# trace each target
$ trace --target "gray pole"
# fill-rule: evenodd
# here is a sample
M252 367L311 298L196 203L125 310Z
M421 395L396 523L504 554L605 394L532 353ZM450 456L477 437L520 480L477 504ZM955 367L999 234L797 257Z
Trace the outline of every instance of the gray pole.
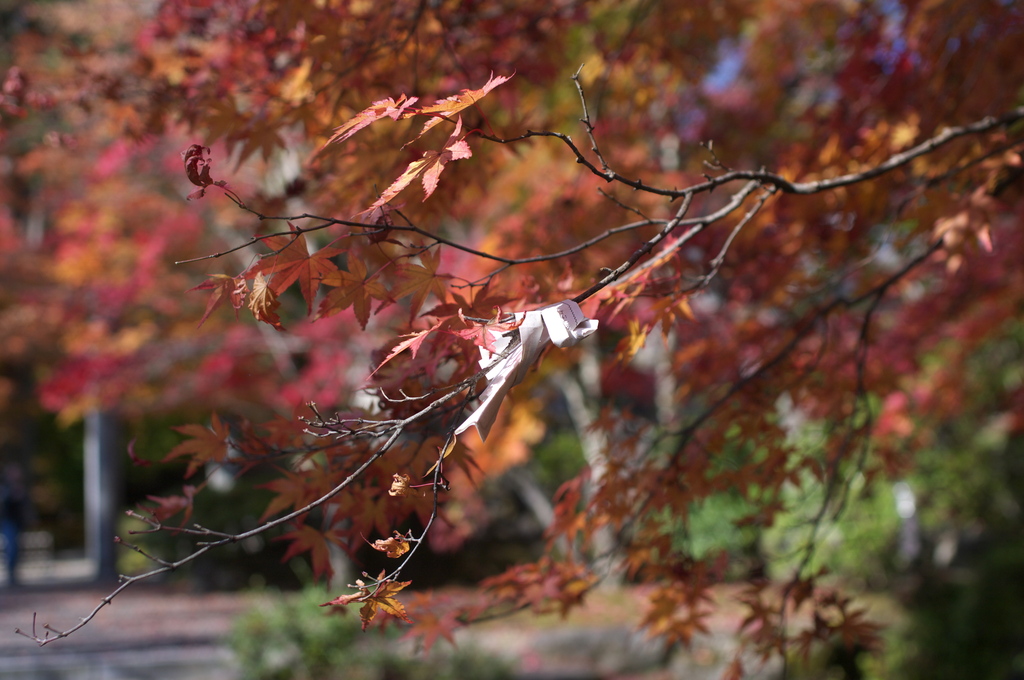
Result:
M122 458L118 440L118 419L113 412L96 410L88 413L85 420L85 496L86 554L94 566L96 581L112 581L118 578L114 538L116 534L116 523L121 503L121 472Z

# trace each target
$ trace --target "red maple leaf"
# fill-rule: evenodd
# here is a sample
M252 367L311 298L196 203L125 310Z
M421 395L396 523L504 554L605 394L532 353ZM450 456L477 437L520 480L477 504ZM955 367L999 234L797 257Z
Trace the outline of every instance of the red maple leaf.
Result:
M285 554L282 558L282 563L306 552L310 552L310 558L315 578L319 579L324 576L330 577L333 573L330 561L330 554L327 540L335 538L333 534L323 532L311 526L304 524L296 529L280 536L278 540L287 540L291 542Z
M191 183L199 187L186 198L189 200L201 198L205 195L205 188L209 186L226 187L226 181L213 181L210 172L211 161L205 156L210 152L210 148L197 144L192 144L185 151L181 152L187 177Z
M184 510L185 514L182 519L182 526L191 518L194 496L196 492L196 487L191 485L183 485L183 495L177 495L162 497L148 494L147 499L154 502L157 506L145 506L144 509L150 513L157 521L163 522Z
M135 445L136 439L134 438L128 443L127 452L129 457L133 465L139 467L149 467L152 463L151 461L139 458L135 450Z
M197 328L202 326L214 310L229 299L236 312L240 309L248 292L244 279L236 279L226 275L216 274L206 281L186 292L202 290L212 290L212 292L203 315L200 320Z
M297 230L295 226L289 223L294 235L287 235L268 237L264 242L276 252L265 256L246 271L244 275L248 280L263 272L268 278L268 283L275 294L279 295L293 283L298 281L302 295L307 304L307 313L311 312L313 302L323 277L330 272L337 270L337 266L329 259L345 252L341 249L329 246L319 249L314 254L309 253L305 235Z
M280 470L280 477L261 485L257 488L268 489L276 494L262 514L260 521L264 521L280 512L298 510L306 506L329 490L329 482L325 475L300 474L287 470Z
M433 593L414 593L407 604L407 608L416 618L416 626L407 633L403 639L413 638L421 641L423 654L428 654L438 638L442 637L452 645L456 645L453 631L461 625L458 618L460 613L459 608L452 606L442 607L439 614L439 596Z
M441 304L431 309L423 314L438 317L445 317L459 314L460 309L465 315L479 317L494 316L497 310L515 298L499 294L491 294L489 283L478 290L469 301L457 293L452 294L453 301Z
M393 182L367 211L371 211L390 201L419 177L422 183L425 195L423 200L429 197L436 189L441 173L448 162L471 157L472 152L464 136L460 137L462 130L462 122L460 117L452 134L447 141L442 151L429 150L424 153L422 158L411 163L402 175Z
M428 329L401 336L405 339L393 348L385 358L373 371L370 376L374 375L387 363L407 349L411 350L414 359L420 347L427 338L427 336L437 330L444 323L443 319L436 324Z
M489 322L481 324L466 319L460 308L458 315L467 326L467 328L450 331L453 335L469 340L474 344L484 348L493 354L498 354L495 333L500 334L512 331L522 323L521 319L508 323L500 322L501 313L500 309L496 309L494 318Z

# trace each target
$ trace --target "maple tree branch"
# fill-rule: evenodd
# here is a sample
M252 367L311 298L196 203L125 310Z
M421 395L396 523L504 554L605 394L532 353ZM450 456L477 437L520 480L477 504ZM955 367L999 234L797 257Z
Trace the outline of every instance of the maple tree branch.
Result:
M551 136L562 140L576 156L577 162L586 166L594 173L611 180L652 193L689 198L698 193L710 191L726 183L743 179L759 184L763 183L772 185L773 191L765 195L740 224L745 224L775 190L797 194L817 193L869 180L891 171L957 138L973 134L977 134L1010 124L1024 118L1024 106L999 117L988 117L970 125L946 129L937 135L871 168L828 180L800 183L794 183L763 169L755 172L730 170L705 182L679 190L657 190L639 181L633 182L611 171L601 172L586 160L569 137L561 133L528 131L525 135L507 140L487 137L497 143L507 143L533 136ZM707 216L682 220L677 213L676 219L668 222L659 234L639 248L628 260L574 299L580 303L619 278L675 228L684 225L701 226L673 244L672 249L681 247L707 225L724 217L739 205L748 193L740 192L741 201L734 200L727 206ZM609 230L595 238L569 249L549 255L511 260L507 265L548 260L579 252L616 233L641 226L660 223L654 219ZM714 155L716 166L724 168L709 142L705 147ZM712 260L712 271L717 271L722 263ZM503 268L492 272L489 277L499 273ZM737 231L727 241L727 248Z
M170 530L193 535L206 536L219 536L218 540L197 544L197 549L179 560L171 562L156 558L161 567L133 576L121 575L119 585L110 593L88 614L75 625L62 631L44 624L45 635L39 637L34 626L31 634L16 628L16 633L33 640L41 647L67 637L84 627L119 594L131 585L177 569L194 561L212 549L244 540L300 518L326 503L362 477L364 473L392 447L401 432L399 428L381 446L344 480L327 492L301 508L269 521L264 522L250 530L235 534L223 534L204 529L194 529L174 528ZM157 530L168 529L155 519L144 518L129 510L129 515L143 520ZM126 544L142 554L147 555L133 546Z
M948 170L937 175L926 178L923 184L925 188L930 188L950 179L958 174L978 165L989 159L999 155L1024 144L1024 138L1013 138L1002 144L997 145L987 151L967 160Z
M656 245L666 238L679 226L683 223L683 219L690 206L691 199L688 195L677 211L675 217L665 225L661 231L641 246L623 263L603 276L599 281L583 292L573 298L574 302L581 303L616 280L635 265L640 259L652 251Z
M502 263L506 266L496 271L502 271L509 266L549 261L572 255L587 249L615 235L647 226L663 224L667 221L647 218L642 220L614 227L575 246L557 252L522 258L511 258L479 250L427 230L414 224L402 211L393 208L393 211L407 221L407 225L391 225L385 228L379 225L338 218L333 218L306 213L292 216L265 216L246 206L242 206L244 210L253 214L260 220L273 220L289 222L298 222L302 220L316 220L322 223L311 227L297 227L293 230L275 232L253 237L245 243L217 253L181 261L174 264L182 264L217 258L222 256L251 246L261 241L277 236L297 236L304 233L321 230L333 226L349 226L368 230L359 234L347 234L343 236L372 236L389 230L413 233L423 236L441 245L445 245L477 257Z
M635 213L640 217L652 224L658 223L663 224L666 220L653 220L636 207L627 204L622 201L599 186L597 191L604 197L617 205L624 210Z
M581 252L613 236L648 226L667 225L670 221L662 219L646 219L607 229L600 234L569 248L553 253L523 258L509 259L504 265L479 278L467 283L471 285L477 285L490 280L497 275L513 266L517 265L555 260L561 258Z
M625 262L609 272L596 283L572 299L579 303L616 281L679 226L694 226L669 248L678 249L706 227L729 214L759 185L768 184L785 193L804 194L817 193L872 179L904 165L959 137L980 133L1024 119L1024 106L1011 112L999 117L988 117L970 125L946 129L937 135L871 168L828 180L800 183L794 183L766 170L752 171L730 171L701 183L679 190L658 190L639 181L631 181L612 171L601 172L584 157L569 137L561 133L528 131L521 137L506 139L484 136L498 143L507 143L534 136L548 136L560 139L570 148L579 163L606 179L652 193L684 197L683 206L658 234L638 248ZM724 207L708 215L687 220L683 219L692 197L698 193L710 191L721 185L743 179L749 183ZM578 252L588 246L582 245L563 253ZM770 194L766 194L755 208L756 212ZM525 258L514 263L539 261L533 258ZM748 213L748 220L754 213Z
M899 278L890 278L866 294L871 300L861 322L855 353L856 377L853 412L844 420L848 425L847 430L839 447L831 456L825 476L826 482L821 502L817 511L809 523L810 530L802 548L800 560L782 592L779 610L779 634L780 654L784 660L783 677L785 677L786 649L788 642L787 603L805 580L804 574L809 567L818 546L818 536L827 515L834 521L842 514L849 499L853 477L842 478L839 471L840 464L847 458L852 447L858 443L860 452L853 464L853 470L862 471L870 448L870 437L874 422L874 413L869 401L866 379L867 358L870 346L869 336L872 320L889 288L897 282ZM927 251L925 258L937 249L940 241ZM859 413L864 414L864 422L856 423ZM801 604L794 600L794 611ZM813 581L813 576L807 578Z
M705 288L718 273L733 242L738 235L760 210L768 199L775 193L774 187L765 189L755 203L737 223L727 237L718 254L711 262L711 270L701 278L700 288Z
M114 598L130 586L136 583L158 575L170 572L204 554L214 546L213 544L203 547L177 562L167 563L156 569L134 576L120 576L120 583L114 590L104 597L96 607L72 627L62 630L58 630L45 623L43 627L45 632L42 637L37 634L35 624L36 614L33 615L33 625L31 634L16 627L15 633L33 640L41 647L67 637L81 629L91 622L102 609L112 603Z
M1012 110L1000 116L989 116L973 123L961 126L948 127L932 137L905 151L895 154L878 164L861 171L829 179L806 182L795 182L762 168L756 171L746 170L731 170L700 183L681 189L668 189L649 185L638 179L632 180L612 170L599 168L588 160L567 134L550 131L538 131L528 130L519 136L508 138L485 135L480 137L496 143L508 144L535 137L550 137L558 139L569 148L577 163L583 165L592 173L609 182L616 182L640 191L672 198L677 198L710 191L729 182L745 180L774 185L783 192L797 194L813 194L873 179L909 163L916 158L923 156L954 140L965 136L978 134L1009 125L1024 119L1024 106Z
M853 298L838 297L801 322L793 337L766 362L731 385L727 393L711 404L683 429L662 434L651 443L649 453L667 436L680 437L675 456L679 456L698 430L720 408L749 384L766 376L783 361L819 322L839 308L849 309L869 302L861 322L855 354L857 380L854 396L856 408L846 420L848 427L837 452L830 453L826 487L821 504L811 521L811 534L804 544L799 565L784 589L777 610L775 628L779 633L774 642L784 654L788 638L786 631L788 602L794 598L796 589L805 581L803 575L810 563L817 543L816 533L828 515L841 513L849 494L849 478L844 484L837 467L848 458L847 452L859 442L860 455L853 465L860 470L869 450L868 434L873 423L873 413L870 407L865 373L870 342L871 322L889 290L926 261L942 246L942 240L936 240L923 251L870 289ZM650 496L641 497L631 516L637 520L644 515L644 510L652 500ZM627 543L633 521L627 521L618 533L617 540L621 545Z
M580 303L617 280L678 228L684 226L690 226L676 241L666 247L666 252L677 250L710 225L724 218L741 206L746 199L761 185L757 182L751 181L733 195L725 206L714 212L698 218L685 219L685 215L690 205L693 195L687 194L674 219L668 222L660 232L642 245L623 263L615 269L610 271L600 280L585 291L573 298L575 302ZM754 206L758 209L769 196L765 194L764 199Z
M777 192L776 187L766 187L754 203L731 230L718 254L710 263L710 272L700 277L699 282L690 288L678 291L682 293L700 290L707 287L720 269L727 253L736 237L761 209L769 198ZM638 267L634 275L660 263L667 254L676 251L687 243L705 227L712 223L722 219L741 206L744 199L751 194L744 193L733 197L729 204L718 211L708 223L702 225L701 221L684 221L683 224L692 224L701 225L701 229L691 229L682 237L668 246L659 254L657 259L646 262Z
M610 183L615 182L639 190L673 199L684 197L690 193L696 193L709 190L703 187L698 191L694 191L660 188L646 184L640 179L632 180L610 169L605 171L595 165L585 157L569 135L561 132L528 130L518 136L507 138L481 134L481 138L500 144L509 144L536 137L549 137L558 139L567 146L575 157L576 163L584 166L593 174Z
M372 235L386 231L377 225L370 225L362 223L315 216L305 214L288 218L267 218L246 206L242 205L242 209L255 215L261 220L268 219L277 219L298 221L304 219L311 219L328 220L324 223L310 227L300 227L296 226L294 230L282 231L253 236L246 242L218 252L173 262L177 265L194 263L207 260L216 259L247 248L275 237L297 237L303 234L321 230L338 225L364 227L371 230L357 235L361 236ZM338 236L335 241L354 235L350 233Z
M478 257L489 260L500 262L508 265L517 263L514 259L481 251L448 238L435 234L415 225L400 211L395 209L396 212L410 223L408 226L396 225L394 229L418 234L434 241L438 244L445 245Z
M597 167L586 158L568 135L550 131L527 131L518 137L504 138L477 132L481 138L498 143L507 144L533 137L553 137L562 141L582 165L595 175L638 190L671 198L683 197L686 209L694 195L712 191L719 186L741 180L770 185L787 194L813 194L873 179L902 166L960 137L986 132L1024 119L1024 106L997 117L991 116L967 125L947 128L936 135L867 169L834 178L809 182L794 182L763 168L756 171L727 169L718 159L710 143L704 145L715 159L714 168L725 168L727 172L682 189L665 189L646 184L641 180L631 180L610 169L596 143L578 71L573 77L579 91L583 108L583 122L602 167ZM367 236L381 233L389 229L414 233L474 256L502 263L502 267L469 283L473 285L490 280L511 266L555 260L581 252L615 235L646 226L663 225L663 231L639 248L629 259L574 299L580 302L615 281L678 226L692 225L704 227L728 214L729 210L720 210L707 216L681 220L678 211L674 219L667 221L648 218L609 229L576 245L557 252L522 258L511 258L479 250L419 227L399 212L409 224L387 226L305 213L292 216L270 216L260 213L234 197L228 196L242 209L256 216L260 221L277 220L289 222L314 219L319 223L310 227L295 226L293 230L251 237L247 242L213 254L175 262L182 264L217 258L251 246L274 236L297 235L334 226L347 226L367 230L358 235ZM699 228L675 245L680 246L698 233ZM356 235L351 233L338 238Z
M584 66L582 64L577 71L572 77L577 89L581 102L583 117L579 120L584 126L591 143L591 149L600 162L602 168L606 174L610 172L610 168L598 146L594 133L594 126L591 120L583 87L580 81L580 75Z
M560 251L521 258L511 258L482 251L422 228L393 208L407 223L403 225L358 222L303 213L293 217L268 217L246 206L236 194L226 191L230 201L262 220L285 220L291 231L252 237L249 242L213 255L182 262L220 257L276 236L290 236L288 244L262 257L278 255L305 232L341 225L364 231L343 236L375 236L390 231L415 234L428 240L428 246L406 246L410 253L389 259L387 267L399 257L413 257L436 245L445 245L482 259L498 262L502 266L468 285L486 282L512 266L556 260L582 252L616 235L655 225L660 229L616 268L603 270L599 280L572 299L579 304L605 288L663 264L667 258L712 225L726 219L744 206L751 195L758 194L726 236L720 249L694 289L705 288L717 275L736 238L775 193L815 194L875 179L962 137L982 133L1024 118L1024 106L998 118L991 117L963 126L945 129L919 144L859 171L828 179L805 182L793 181L767 169L735 171L722 163L710 142L704 145L714 161L704 164L719 174L681 189L652 186L639 179L630 179L613 170L600 150L578 71L572 76L580 97L583 124L597 162L589 160L568 134L528 130L517 138L504 139L475 130L471 133L496 143L507 144L534 137L553 137L561 141L581 166L605 180L651 194L682 200L669 219L651 219L601 190L621 208L636 212L642 219L617 226ZM830 511L841 512L850 487L842 485L838 468L858 441L862 442L861 463L867 452L866 437L875 418L868 401L865 371L872 317L889 288L929 257L941 244L936 241L921 255L854 300L838 296L791 327L791 337L766 361L737 379L687 426L669 435L679 437L676 457L716 412L747 386L774 371L832 312L870 302L863 318L856 350L857 381L852 414L843 421L837 450L826 457L824 475L827 480L821 505L811 520L811 529L799 566L783 594L779 620L781 650L786 651L786 605L812 558L819 530ZM238 535L223 534L200 527L179 531L210 539L196 544L198 549L179 562L167 562L128 545L161 566L138 579L178 567L217 546L236 541L302 518L344 489L395 444L410 425L441 409L452 399L465 391L459 412L475 397L475 386L485 372L445 388L432 389L420 397L412 397L400 389L401 398L394 399L381 392L382 399L393 405L424 400L427 404L407 417L384 419L337 417L326 421L314 408L315 421L307 421L309 433L338 439L364 437L387 440L337 487L303 507ZM442 466L453 442L453 424L434 467L432 512L419 537L407 536L413 545L389 575L386 570L368 585L358 581L359 592L352 601L373 600L387 583L394 582L422 544L439 512L439 490L445 487ZM735 182L744 182L721 206L702 215L687 217L695 196ZM161 522L146 520L154 531L165 529ZM291 223L315 221L309 228Z
M870 337L871 323L888 291L900 279L890 277L860 299L872 299L865 311L858 336L856 351L856 382L854 394L854 411L849 418L850 422L857 417L859 411L865 414L865 421L861 426L861 451L854 468L862 471L869 451L869 436L874 426L875 413L869 401L866 374L868 363L868 354L870 350ZM832 517L839 517L849 499L850 486L848 482L841 488L842 494ZM942 243L940 238L922 256L926 258L939 249Z
M421 545L425 543L425 539L439 512L439 491L445 488L443 473L443 462L453 442L454 436L452 427L447 439L440 449L438 458L433 469L432 498L432 506L431 513L420 534L402 561L391 572L384 580L396 580Z
M858 183L873 179L905 165L917 158L928 154L951 141L965 136L979 134L1010 125L1024 119L1024 105L999 116L989 116L973 123L961 126L947 127L937 134L907 150L893 155L884 161L867 169L833 178L806 182L794 182L774 173L764 170L754 171L734 170L715 177L703 183L687 187L683 192L701 192L710 190L725 183L740 180L754 180L775 185L783 192L795 194L812 194Z
M674 433L681 441L678 451L691 439L693 435L717 410L748 385L759 379L782 362L820 321L839 308L852 308L885 292L923 263L943 245L941 239L934 242L920 254L909 261L903 267L869 290L854 298L837 297L800 322L792 337L768 360L762 364L754 371L740 378L732 384L726 392L707 407L685 427Z
M703 161L704 166L710 169L718 171L722 170L729 171L731 168L723 164L715 151L713 147L713 139L706 142L700 142L700 146L706 150L712 156L712 161ZM705 178L709 178L705 174Z
M139 546L135 544L125 541L115 536L115 543L122 545L140 554L150 561L167 567L171 566L171 562L149 553ZM138 515L133 515L129 513L129 516L142 517Z
M409 425L421 419L431 412L438 409L452 398L474 385L485 375L485 371L480 370L476 374L448 387L439 388L435 391L447 391L444 395L432 401L416 413L403 418L379 420L369 419L345 419L337 418L330 421L321 420L317 423L306 423L315 428L325 430L340 437L361 434L380 437L391 431L390 443ZM354 432L349 427L342 431L337 429L344 423L355 422L369 426L365 429ZM410 401L424 399L431 395L427 394L423 397L407 399ZM512 351L507 347L506 352ZM511 347L516 343L510 343Z

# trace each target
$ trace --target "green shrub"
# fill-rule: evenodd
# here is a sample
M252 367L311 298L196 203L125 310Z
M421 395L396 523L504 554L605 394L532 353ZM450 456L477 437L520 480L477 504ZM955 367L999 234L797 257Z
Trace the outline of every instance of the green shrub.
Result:
M231 640L244 677L248 680L420 680L504 680L513 676L507 662L471 648L434 649L430 655L416 654L410 645L399 641L402 632L393 626L382 632L378 630L362 632L357 614L340 609L322 610L318 605L331 599L332 595L320 588L309 587L296 594L268 594L237 620Z

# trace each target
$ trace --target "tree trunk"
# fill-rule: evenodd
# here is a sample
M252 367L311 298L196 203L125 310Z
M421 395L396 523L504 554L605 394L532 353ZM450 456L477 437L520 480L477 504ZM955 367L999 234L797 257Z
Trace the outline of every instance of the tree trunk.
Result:
M86 526L86 552L94 567L94 576L97 581L104 582L114 581L118 577L115 546L116 524L121 505L122 491L121 485L122 463L119 441L119 424L117 416L113 412L96 410L89 413L85 420L85 504Z

